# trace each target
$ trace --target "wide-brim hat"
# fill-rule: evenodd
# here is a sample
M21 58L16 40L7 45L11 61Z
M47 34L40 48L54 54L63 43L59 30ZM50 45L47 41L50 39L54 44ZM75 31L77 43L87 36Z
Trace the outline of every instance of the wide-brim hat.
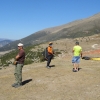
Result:
M49 45L52 45L54 43L50 42L49 41Z
M23 46L23 44L21 43L19 43L18 46Z

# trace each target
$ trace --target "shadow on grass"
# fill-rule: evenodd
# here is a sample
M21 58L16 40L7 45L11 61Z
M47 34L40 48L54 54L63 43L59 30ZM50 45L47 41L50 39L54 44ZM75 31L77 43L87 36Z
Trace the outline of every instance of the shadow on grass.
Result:
M55 65L50 65L50 67L55 67Z
M24 85L30 82L31 80L32 82L32 79L28 79L24 81L23 80L22 85Z
M81 69L83 68L78 68L78 71Z

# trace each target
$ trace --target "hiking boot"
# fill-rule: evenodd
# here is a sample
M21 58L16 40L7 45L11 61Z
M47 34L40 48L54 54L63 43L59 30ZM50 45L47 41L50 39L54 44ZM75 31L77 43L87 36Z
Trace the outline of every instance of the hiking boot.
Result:
M75 70L72 72L77 72L77 70Z
M73 67L72 71L74 72L78 72L77 68L76 71Z
M16 85L13 87L17 88L23 85L21 84L23 83L21 83Z
M16 87L14 86L18 85L18 83L14 83L13 85L12 83L12 87Z

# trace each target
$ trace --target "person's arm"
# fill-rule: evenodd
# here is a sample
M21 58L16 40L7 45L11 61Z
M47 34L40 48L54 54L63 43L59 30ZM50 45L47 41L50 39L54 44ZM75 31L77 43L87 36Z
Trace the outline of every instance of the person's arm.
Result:
M81 59L82 57L82 50L80 53Z
M72 50L72 54L74 51L75 50Z
M81 59L82 57L82 49L81 47L80 53Z
M15 58L15 60L18 60L20 58L19 53Z
M74 52L74 46L72 52L73 54Z
M23 54L23 52L21 50L15 58L15 60L18 60Z

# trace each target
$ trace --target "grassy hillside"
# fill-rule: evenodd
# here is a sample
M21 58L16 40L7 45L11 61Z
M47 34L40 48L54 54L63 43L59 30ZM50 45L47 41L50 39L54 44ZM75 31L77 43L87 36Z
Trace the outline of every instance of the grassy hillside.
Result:
M24 47L24 48L26 56L25 57L25 63L23 64L27 65L32 63L36 63L45 61L43 54L43 52L46 47L42 47L41 45L30 45L32 46ZM1 56L0 57L0 66L2 67L9 66L9 64L13 64L15 57L18 53L18 52L17 48L16 50L13 50L9 52L4 54ZM59 53L61 52L59 51L57 49L53 51L55 51L55 56Z
M41 48L37 49L39 50L36 49L36 51L32 51L32 49L35 49L35 48L34 44L33 46L29 46L25 48L24 48L26 55L25 59L26 57L25 61L25 65L30 64L37 61L37 62L41 62L43 58L42 59L42 55L43 49ZM18 51L19 50L15 50L11 51L5 54L0 57L0 62L1 66L9 66L9 64L13 63L14 60L16 55L17 55Z
M0 51L4 51L8 50L15 49L18 43L21 42L25 45L23 46L28 46L36 44L44 43L50 41L52 41L65 38L73 38L84 37L93 35L98 34L100 33L100 13L98 14L97 14L88 18L80 20L74 21L70 23L63 25L59 26L46 29L42 30L30 35L29 36L19 40L13 42L1 48Z

